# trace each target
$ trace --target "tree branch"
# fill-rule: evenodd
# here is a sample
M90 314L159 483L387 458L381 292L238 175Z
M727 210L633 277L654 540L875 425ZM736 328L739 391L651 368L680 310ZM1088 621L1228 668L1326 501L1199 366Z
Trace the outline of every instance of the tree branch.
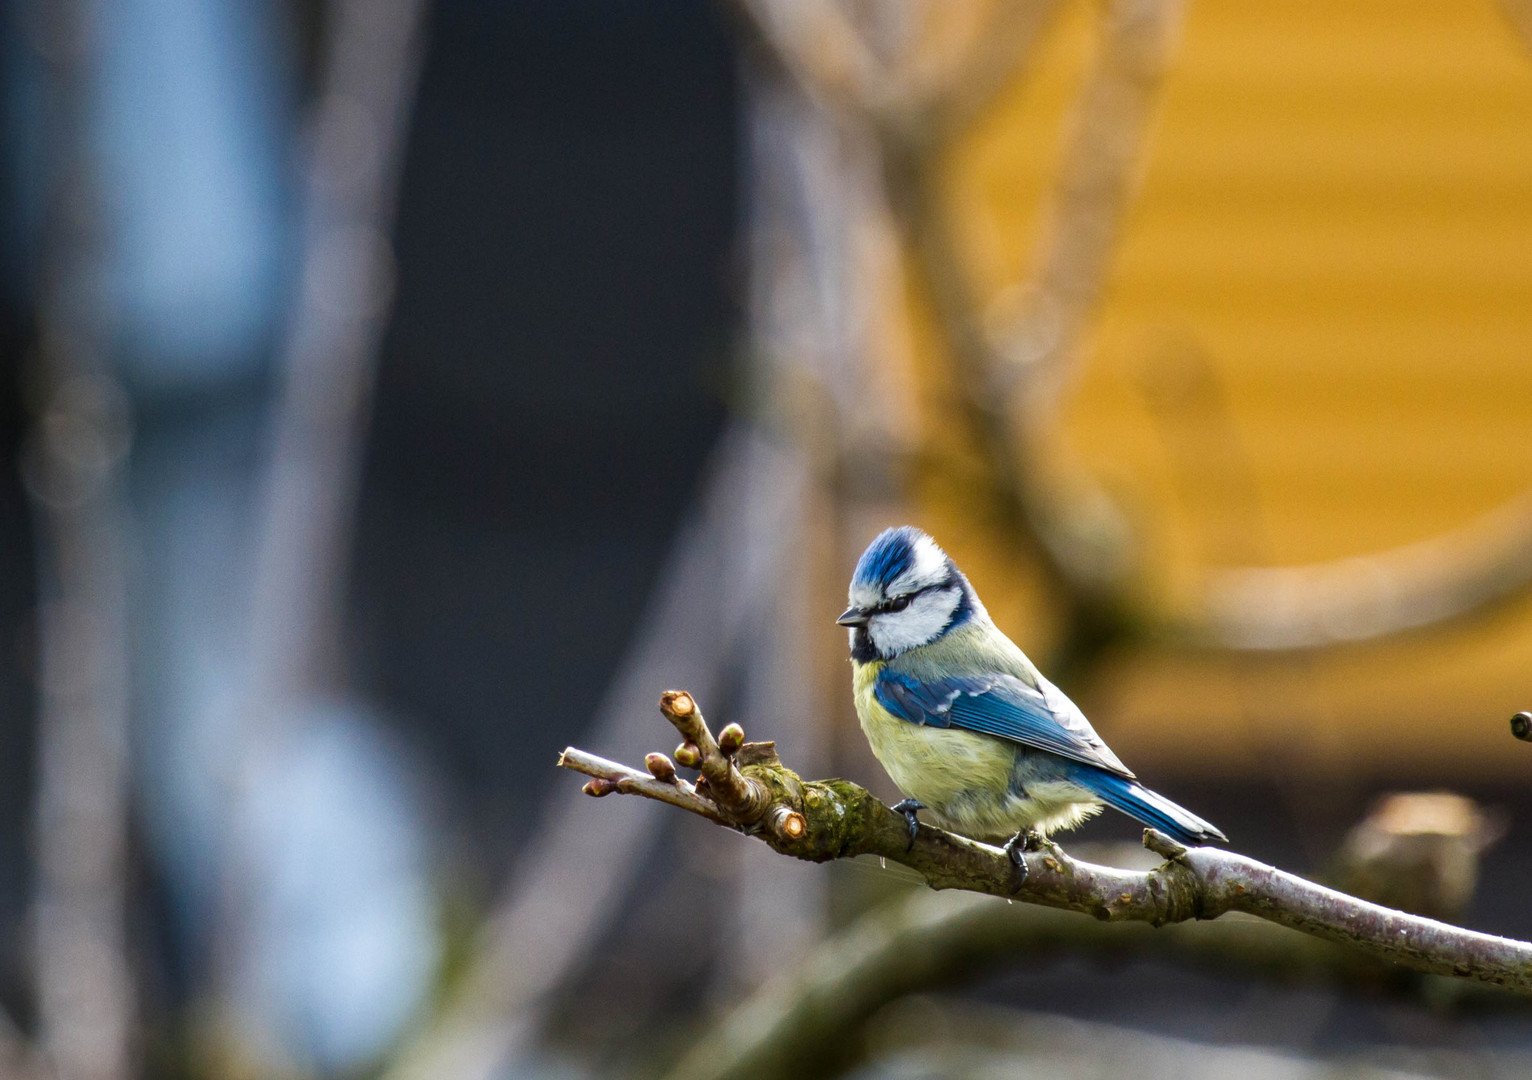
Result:
M1210 848L1186 848L1153 829L1145 830L1144 845L1168 860L1147 873L1122 870L1072 859L1055 844L1027 856L1024 882L1003 850L923 824L911 838L904 819L860 786L845 780L805 781L780 763L771 744L745 744L739 725L729 725L715 741L689 693L670 691L661 700L661 710L685 739L677 757L700 768L702 779L692 788L675 776L673 763L662 754L649 755L647 774L570 747L558 764L594 778L586 790L593 794L623 793L658 798L763 840L779 853L814 862L871 854L912 868L934 889L959 889L1089 914L1102 921L1138 921L1157 926L1240 911L1420 971L1471 979L1532 996L1532 944L1484 934L1368 903L1234 853Z

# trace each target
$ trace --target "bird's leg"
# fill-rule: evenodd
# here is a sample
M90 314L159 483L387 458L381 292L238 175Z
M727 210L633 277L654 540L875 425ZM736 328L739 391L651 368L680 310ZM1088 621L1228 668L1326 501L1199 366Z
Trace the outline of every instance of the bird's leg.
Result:
M912 848L918 831L918 825L917 812L926 807L916 799L906 798L890 808L894 811L903 815L907 821L909 834L909 847Z

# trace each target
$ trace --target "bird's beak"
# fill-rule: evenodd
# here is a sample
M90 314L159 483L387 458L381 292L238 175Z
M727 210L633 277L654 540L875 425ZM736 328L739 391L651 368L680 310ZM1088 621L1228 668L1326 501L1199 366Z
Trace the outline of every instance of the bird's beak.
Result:
M862 609L852 606L841 614L836 621L838 625L849 627L862 627L868 624L869 617L868 613Z

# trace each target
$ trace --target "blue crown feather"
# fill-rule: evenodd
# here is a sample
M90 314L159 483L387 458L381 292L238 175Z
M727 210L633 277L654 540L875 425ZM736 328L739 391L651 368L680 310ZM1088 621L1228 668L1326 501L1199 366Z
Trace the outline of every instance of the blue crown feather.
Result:
M872 541L859 560L853 574L853 583L885 588L909 569L913 561L915 544L924 534L914 526L901 526L887 529Z

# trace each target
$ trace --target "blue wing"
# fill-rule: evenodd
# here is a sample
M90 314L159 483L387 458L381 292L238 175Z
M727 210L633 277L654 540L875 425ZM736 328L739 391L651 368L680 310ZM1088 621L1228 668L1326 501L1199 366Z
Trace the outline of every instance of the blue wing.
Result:
M888 712L917 725L963 729L1004 739L1102 769L1131 780L1134 776L1095 732L1080 710L1056 687L1041 676L1036 687L1012 675L992 673L924 681L883 668L879 673L873 690L878 701Z

